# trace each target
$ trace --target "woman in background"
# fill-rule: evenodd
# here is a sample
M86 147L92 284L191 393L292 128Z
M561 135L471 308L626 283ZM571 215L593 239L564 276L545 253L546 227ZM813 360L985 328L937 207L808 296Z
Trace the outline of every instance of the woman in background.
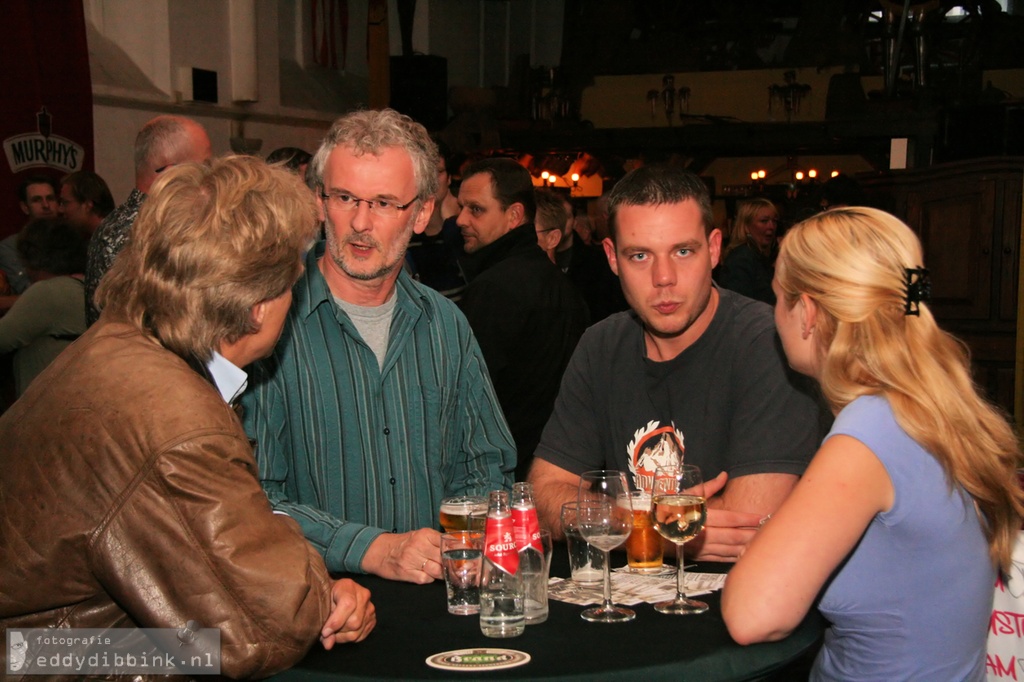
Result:
M775 297L771 285L777 248L776 237L779 219L779 211L769 199L757 198L740 203L729 243L723 255L723 263L718 279L719 285L748 297L774 305Z
M64 220L41 218L29 222L18 236L17 247L31 284L0 320L0 353L14 351L13 365L16 395L21 396L35 377L86 329L83 275L86 263L87 241L84 235Z
M1007 569L1024 507L1024 498L1014 476L1021 454L1014 433L1002 414L980 397L971 380L968 358L961 344L938 328L927 306L928 280L918 239L909 228L891 215L870 208L843 208L822 213L797 225L783 238L774 285L777 296L776 323L790 366L816 379L837 416L833 428L789 498L755 538L728 577L721 606L732 637L742 643L782 639L799 624L825 587L818 608L831 623L811 674L813 680L982 680L985 676L985 646L997 569Z

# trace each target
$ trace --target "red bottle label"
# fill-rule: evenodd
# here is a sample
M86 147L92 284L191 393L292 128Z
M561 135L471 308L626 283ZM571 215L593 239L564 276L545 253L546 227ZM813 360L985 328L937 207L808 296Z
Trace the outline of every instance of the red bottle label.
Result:
M509 516L498 518L488 516L486 524L484 553L486 558L504 571L510 574L514 574L518 571L519 562L512 517Z
M521 552L531 546L543 555L543 548L540 536L539 522L535 508L514 508L512 510L512 516L517 550Z

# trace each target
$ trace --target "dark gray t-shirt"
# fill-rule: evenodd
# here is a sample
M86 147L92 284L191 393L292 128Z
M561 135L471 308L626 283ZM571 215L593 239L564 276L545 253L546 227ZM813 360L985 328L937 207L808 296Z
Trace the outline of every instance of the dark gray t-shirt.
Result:
M685 462L699 465L707 481L725 469L731 477L762 473L802 474L823 436L829 422L812 381L789 370L775 330L771 307L719 288L720 303L708 330L690 347L669 362L656 362L646 359L642 325L632 311L616 314L586 330L564 375L554 411L545 429L535 456L574 473L603 468L625 470L633 486L653 480L654 469L664 458L661 445L667 433L683 439Z

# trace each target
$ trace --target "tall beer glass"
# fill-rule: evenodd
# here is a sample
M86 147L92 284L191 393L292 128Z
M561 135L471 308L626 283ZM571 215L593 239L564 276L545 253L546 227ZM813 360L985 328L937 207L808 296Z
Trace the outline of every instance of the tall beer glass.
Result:
M449 497L442 501L440 509L440 524L446 533L467 530L476 530L483 531L486 523L487 505L487 498L476 496Z

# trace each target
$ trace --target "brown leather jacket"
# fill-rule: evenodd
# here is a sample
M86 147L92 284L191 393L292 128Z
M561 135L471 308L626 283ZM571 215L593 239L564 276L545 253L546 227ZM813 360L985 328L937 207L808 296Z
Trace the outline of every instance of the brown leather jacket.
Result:
M264 676L288 667L301 658L317 638L331 608L329 577L322 560L289 517L274 514L257 479L252 450L238 419L213 386L179 358L129 326L104 318L56 360L0 419L0 642L6 642L6 628L95 628L118 627L181 628L190 620L221 631L222 673L232 677Z

